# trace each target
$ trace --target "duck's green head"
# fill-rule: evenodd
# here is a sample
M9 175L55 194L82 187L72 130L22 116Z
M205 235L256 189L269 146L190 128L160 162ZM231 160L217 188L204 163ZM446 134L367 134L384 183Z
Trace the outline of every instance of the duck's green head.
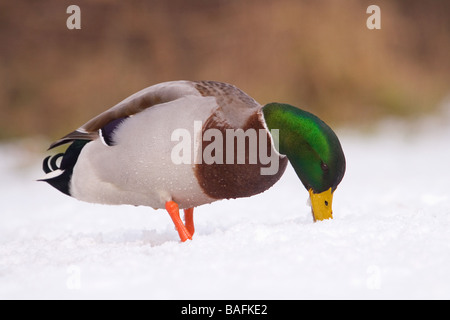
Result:
M331 128L315 115L286 104L272 103L263 107L263 112L266 123L270 130L279 129L278 149L279 153L286 155L304 186L309 191L314 219L321 220L332 218L332 200L333 194L345 174L345 159L341 145L336 135Z

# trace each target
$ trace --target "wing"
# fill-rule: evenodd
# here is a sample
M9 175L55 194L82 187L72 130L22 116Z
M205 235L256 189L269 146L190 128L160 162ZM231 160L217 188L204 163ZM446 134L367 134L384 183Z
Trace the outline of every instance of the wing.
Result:
M195 82L187 81L173 81L162 83L148 87L134 94L102 113L87 122L79 128L51 144L49 150L63 144L77 140L94 140L98 138L100 130L106 128L109 123L120 124L120 120L138 113L150 107L160 104L176 100L183 97L191 95L201 96L202 94L197 90Z
M257 110L263 107L251 97L241 90L233 85L226 83L211 81L200 81L195 83L195 87L202 96L211 96L215 98L216 102L219 107L215 115L216 118L224 120L233 128L243 128L247 122L247 120L253 116Z

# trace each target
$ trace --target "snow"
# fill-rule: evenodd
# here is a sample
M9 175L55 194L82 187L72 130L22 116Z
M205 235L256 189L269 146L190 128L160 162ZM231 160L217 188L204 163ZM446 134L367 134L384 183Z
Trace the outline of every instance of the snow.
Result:
M180 243L169 217L164 211L142 207L93 205L65 196L45 183L34 181L42 176L40 165L46 149L37 139L0 144L0 299L7 299L318 299L450 299L450 199L448 166L450 162L450 120L441 118L410 124L394 121L385 123L373 132L338 130L347 160L347 172L334 197L334 220L313 223L306 192L290 166L280 181L267 192L251 198L218 202L195 209L196 232L193 241Z

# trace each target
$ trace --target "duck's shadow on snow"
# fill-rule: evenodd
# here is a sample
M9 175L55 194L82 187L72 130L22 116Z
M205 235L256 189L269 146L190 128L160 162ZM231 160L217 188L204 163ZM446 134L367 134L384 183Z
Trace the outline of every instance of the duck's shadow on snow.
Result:
M167 228L167 230L162 231L143 229L120 229L107 232L100 232L96 234L78 234L78 238L84 238L93 240L97 243L104 244L119 245L117 244L128 245L141 245L155 247L163 245L167 243L181 243L177 232L174 227L173 229ZM195 233L198 236L207 236L219 232L226 232L227 228L225 227L216 227L204 228Z
M137 229L121 229L107 232L101 232L94 234L90 233L82 234L78 234L77 237L79 240L83 239L92 241L98 244L113 245L127 245L140 246L140 245L153 247L160 246L166 243L173 242L179 242L176 232L173 235L173 231L168 230L162 233L155 230Z
M122 228L104 232L92 233L85 233L81 232L69 237L80 245L91 245L94 243L100 245L120 246L125 245L138 247L141 246L156 247L161 246L167 243L181 243L176 230L168 227L166 230L146 229L130 229ZM228 233L242 232L256 229L256 226L266 228L273 228L277 229L277 226L290 225L307 226L312 223L299 218L280 221L279 223L261 224L256 224L249 222L238 221L224 226L219 225L199 226L193 240L197 237L220 236L224 236Z

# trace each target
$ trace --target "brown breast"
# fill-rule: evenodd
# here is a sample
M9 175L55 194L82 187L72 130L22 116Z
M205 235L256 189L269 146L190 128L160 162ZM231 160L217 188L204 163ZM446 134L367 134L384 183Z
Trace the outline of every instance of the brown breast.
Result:
M238 163L238 147L237 140L234 136L227 139L227 129L235 130L232 126L221 117L220 113L211 115L203 125L202 134L202 138L208 129L218 129L223 137L222 146L221 150L215 150L222 160L211 164L208 164L203 161L195 166L195 173L198 181L205 194L216 199L226 199L244 197L248 197L263 192L269 188L280 179L286 168L288 162L287 157L277 155L278 169L274 174L265 175L261 174L261 168L268 168L271 164L263 164L259 155L260 148L265 147L268 156L275 151L272 146L269 133L265 129L262 123L261 116L257 111L250 117L241 129L245 132L248 130L255 130L257 143L251 145L249 136L245 136L245 157L241 153L241 161L245 159L243 164ZM227 157L227 143L229 147L231 142L234 147L234 157ZM202 146L202 153L205 157L205 151L208 147L214 140L210 141L203 141ZM260 130L264 130L266 136L262 139L263 133L259 134ZM255 155L256 151L256 163L254 163ZM234 142L229 140L234 138Z

